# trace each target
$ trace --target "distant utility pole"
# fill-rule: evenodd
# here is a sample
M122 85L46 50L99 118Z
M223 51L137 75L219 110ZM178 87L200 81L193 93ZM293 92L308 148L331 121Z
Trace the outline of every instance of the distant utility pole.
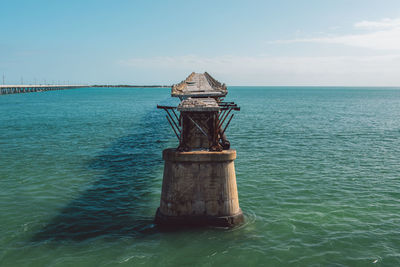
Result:
M4 72L2 76L3 86L5 83L5 77Z
M23 83L23 77L21 75L21 86Z

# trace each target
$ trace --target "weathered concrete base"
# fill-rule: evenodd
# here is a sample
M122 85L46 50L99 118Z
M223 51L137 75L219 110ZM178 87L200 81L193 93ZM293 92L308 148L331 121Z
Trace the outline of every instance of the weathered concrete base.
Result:
M159 207L156 213L155 222L156 224L167 227L193 226L197 227L200 226L225 227L229 227L230 228L242 224L244 221L244 217L242 211L237 214L229 216L220 216L222 217L214 216L167 216L161 213Z
M232 227L236 225L241 224L244 220L243 214L239 206L238 196L234 163L236 156L236 150L226 150L219 152L202 151L180 152L175 149L167 149L163 151L163 158L165 161L161 200L159 209L157 211L155 222L160 225L169 226L177 226L181 225L194 226L205 225L221 227Z

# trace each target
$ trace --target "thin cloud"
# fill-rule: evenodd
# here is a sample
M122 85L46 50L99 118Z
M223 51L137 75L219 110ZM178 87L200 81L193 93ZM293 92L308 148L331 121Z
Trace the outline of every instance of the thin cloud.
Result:
M386 18L379 21L363 21L355 23L354 27L356 28L363 29L371 30L382 29L390 29L400 27L400 18L396 19L392 19Z
M362 21L354 24L354 28L358 29L369 30L371 32L334 36L322 37L304 38L300 38L288 40L277 40L268 43L282 44L299 43L316 43L337 44L349 46L366 48L378 50L400 50L400 19L383 19L378 21Z
M236 56L202 57L194 55L186 55L188 56L168 57L136 58L119 61L119 65L124 68L140 70L147 69L163 73L173 72L174 73L182 73L183 76L193 71L199 72L208 71L224 82L233 85L339 85L359 86L357 85L393 86L400 85L400 78L398 74L398 69L400 69L400 55L370 56L317 57L283 57L261 56L248 57Z

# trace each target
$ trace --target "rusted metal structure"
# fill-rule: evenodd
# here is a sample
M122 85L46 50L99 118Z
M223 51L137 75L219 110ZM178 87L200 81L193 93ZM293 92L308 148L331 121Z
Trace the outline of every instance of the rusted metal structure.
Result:
M192 72L185 80L178 84L172 86L171 95L180 98L181 102L177 107L169 106L162 106L158 105L157 107L166 111L167 115L166 117L175 134L179 141L178 151L190 151L194 149L207 149L210 151L221 151L230 147L229 141L226 138L225 132L235 114L231 114L233 110L239 111L241 109L234 102L224 102L222 97L227 96L227 88L225 84L222 84L213 78L206 72L202 74ZM178 117L176 110L180 113Z
M207 73L202 74L193 72L182 82L172 86L171 95L182 100L178 106L156 106L166 111L166 117L179 142L178 147L163 150L163 158L165 162L164 173L160 206L156 214L156 223L169 226L184 225L205 225L231 227L243 222L244 218L239 205L234 162L236 151L231 149L225 133L233 117L232 111L240 111L239 107L234 102L226 102L222 99L227 95L227 87L214 79Z

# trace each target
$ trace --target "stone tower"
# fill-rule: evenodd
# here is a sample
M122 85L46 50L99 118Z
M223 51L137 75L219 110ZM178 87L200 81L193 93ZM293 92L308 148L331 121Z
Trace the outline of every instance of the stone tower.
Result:
M221 99L227 95L227 87L217 81L206 72L204 74L192 73L182 82L173 86L171 95L180 98L181 102L177 107L167 106L156 106L166 111L167 119L179 141L179 146L175 148L168 148L163 151L163 158L165 162L160 206L157 211L155 221L159 225L168 226L191 225L203 225L225 227L232 227L243 222L244 218L239 204L234 163L236 156L236 151L230 148L230 144L225 135L226 130L233 117L232 111L241 109L232 102L225 102Z

